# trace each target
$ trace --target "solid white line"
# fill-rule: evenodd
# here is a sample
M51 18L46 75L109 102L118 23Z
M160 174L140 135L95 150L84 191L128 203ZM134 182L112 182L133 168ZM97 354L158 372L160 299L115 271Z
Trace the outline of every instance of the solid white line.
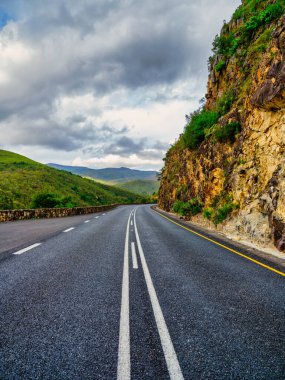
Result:
M144 274L145 279L147 286L156 322L161 342L169 373L171 380L182 380L184 379L177 357L166 323L160 306L154 286L151 277L146 261L143 250L141 244L138 232L136 222L136 211L134 214L134 222L135 232L137 243L139 253Z
M15 255L19 255L32 249L37 247L41 245L43 243L37 243L35 244L34 244L30 246L18 251L13 253Z
M132 256L133 265L133 269L138 269L138 265L136 253L135 244L134 242L131 242Z
M73 227L70 228L63 231L65 233L69 232L75 228Z
M84 223L89 223L90 221L91 220L88 220L84 221Z
M117 380L130 380L130 338L129 315L129 233L130 215L129 217L126 232L124 254L123 278L122 285L122 295L121 304L120 323L119 342L118 361L117 376Z

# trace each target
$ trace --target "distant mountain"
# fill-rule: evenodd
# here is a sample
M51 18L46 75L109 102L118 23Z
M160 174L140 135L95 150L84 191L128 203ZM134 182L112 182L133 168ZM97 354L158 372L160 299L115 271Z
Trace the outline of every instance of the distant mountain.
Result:
M47 165L54 168L70 172L74 174L77 174L83 177L87 177L92 178L109 183L118 184L116 183L138 180L148 180L157 181L157 176L158 172L154 171L148 171L136 170L125 167L117 168L92 169L87 167L71 166L66 166L53 163L48 163Z
M104 184L69 173L44 165L12 152L0 150L0 209L42 207L40 206L35 206L35 199L40 196L45 198L45 202L54 203L54 206L41 206L44 207L66 207L96 205L116 203L125 203L142 202L142 197L138 195L117 187Z

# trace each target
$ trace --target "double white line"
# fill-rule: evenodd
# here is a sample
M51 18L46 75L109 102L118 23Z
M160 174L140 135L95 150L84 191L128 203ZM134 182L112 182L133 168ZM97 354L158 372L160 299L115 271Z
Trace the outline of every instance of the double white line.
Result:
M156 323L167 366L171 380L184 380L183 375L173 345L156 293L141 244L136 223L136 210L134 213L134 222L135 234L140 258L145 279L153 310ZM129 232L130 220L133 210L128 219L125 242L122 293L120 324L119 347L118 359L117 380L129 380L131 377L130 352L130 338L129 315Z

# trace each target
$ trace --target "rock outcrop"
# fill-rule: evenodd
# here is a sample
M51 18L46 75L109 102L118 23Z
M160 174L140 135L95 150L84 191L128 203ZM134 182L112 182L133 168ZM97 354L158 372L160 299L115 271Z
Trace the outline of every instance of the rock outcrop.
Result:
M205 110L215 110L222 96L230 89L234 91L235 97L230 106L220 117L219 122L220 128L225 128L232 122L240 122L241 130L232 141L218 141L211 137L205 138L196 149L191 149L183 144L183 134L170 149L165 158L165 165L162 171L159 195L159 207L171 211L176 200L186 202L194 198L200 199L204 205L204 210L213 208L218 204L226 204L226 198L236 205L218 228L233 235L237 235L262 246L269 246L273 244L280 250L285 251L285 15L273 17L263 25L256 27L247 43L240 43L251 21L246 15L248 1L244 1L237 13L244 9L244 17L239 18L235 17L227 24L223 26L221 36L230 36L236 40L231 45L237 44L236 50L232 49L230 54L223 56L218 53L210 59L210 71L206 99ZM268 10L276 1L264 1L259 13L268 14ZM203 222L203 217L199 216L192 216L193 220Z

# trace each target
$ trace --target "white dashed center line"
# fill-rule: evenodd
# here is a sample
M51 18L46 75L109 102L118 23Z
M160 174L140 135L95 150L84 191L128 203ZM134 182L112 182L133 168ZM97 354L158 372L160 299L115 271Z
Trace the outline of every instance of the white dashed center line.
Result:
M140 259L151 303L161 342L169 374L171 380L184 380L184 379L177 357L166 323L161 309L155 289L152 280L149 270L141 244L136 223L136 212L134 212L134 225L137 244Z
M65 233L69 232L75 228L73 227L70 228L63 231Z
M138 269L137 255L136 254L135 243L133 242L131 242L132 259L133 263L133 269Z
M41 245L43 243L38 243L34 244L23 249L13 253L15 255L19 255L32 249L37 247Z

